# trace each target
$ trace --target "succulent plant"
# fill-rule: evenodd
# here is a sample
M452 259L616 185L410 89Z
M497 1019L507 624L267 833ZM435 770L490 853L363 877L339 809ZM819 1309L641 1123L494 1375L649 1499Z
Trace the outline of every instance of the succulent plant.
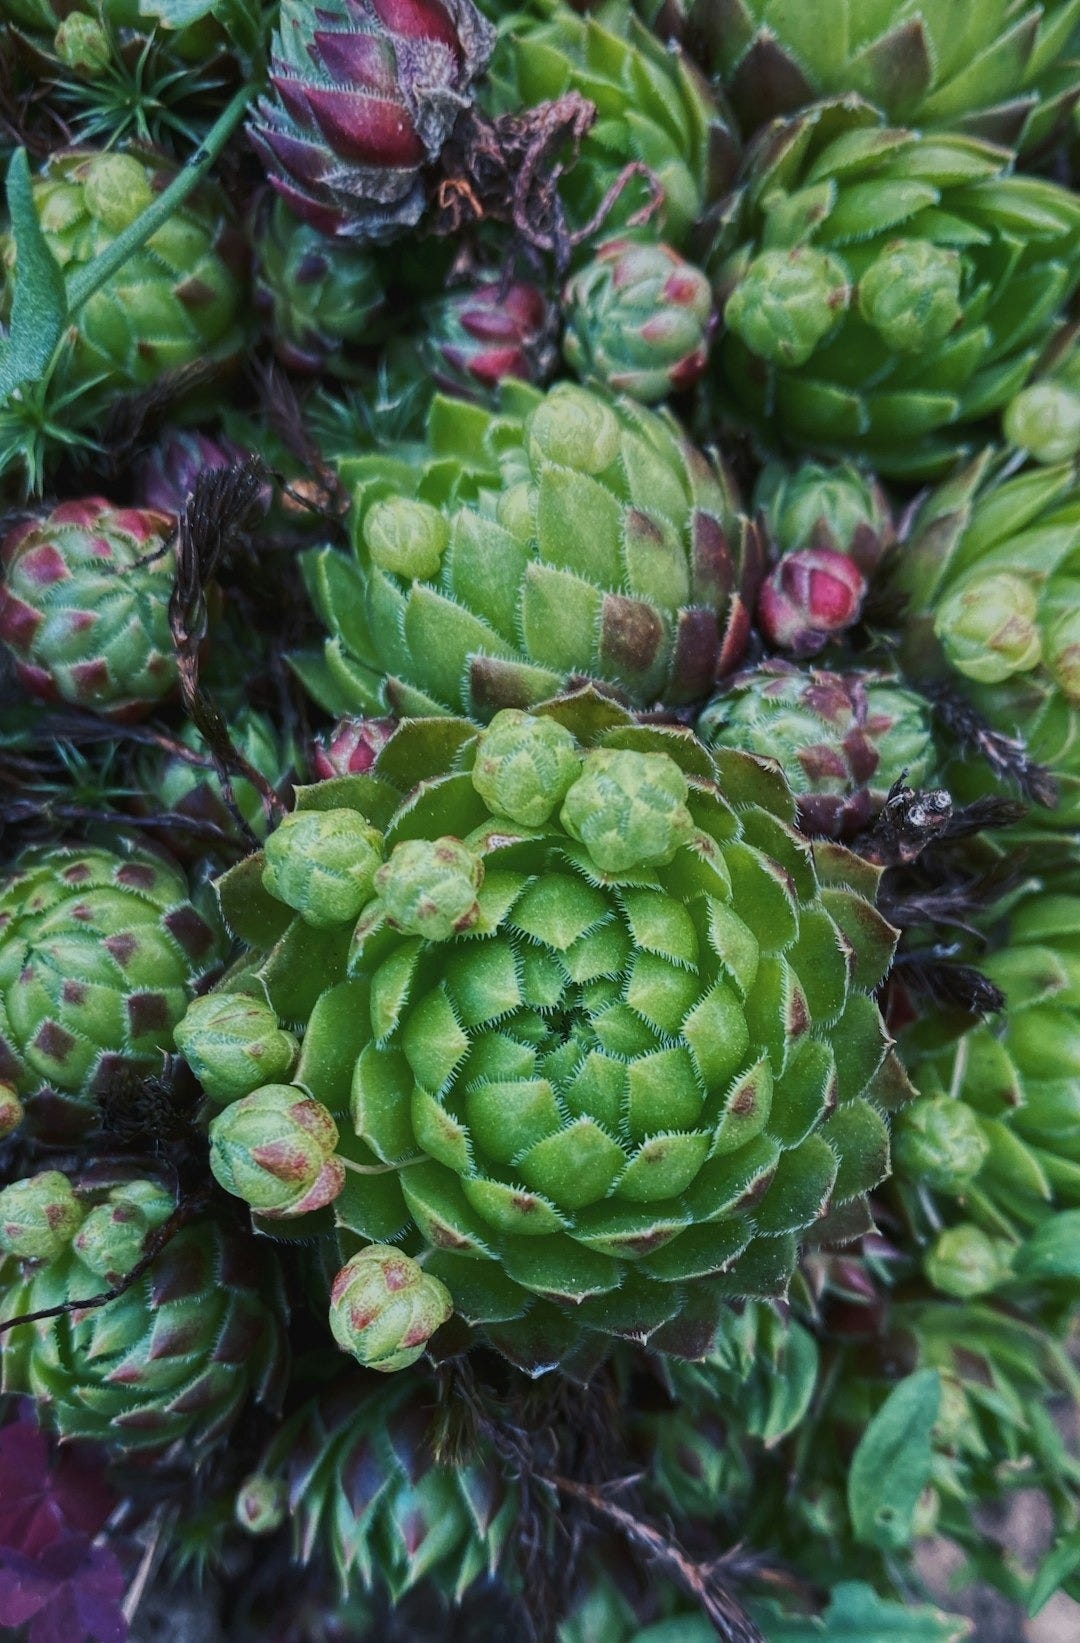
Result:
M813 107L760 133L747 156L739 200L733 207L717 278L727 331L713 354L726 401L766 439L821 453L866 456L881 474L916 478L944 471L971 445L978 420L1003 407L1027 381L1080 272L1076 249L1080 226L1080 202L1069 191L1036 177L1012 175L1010 153L978 139L889 128L871 106L851 97Z
M818 872L794 827L794 800L778 775L726 748L711 754L685 730L639 728L617 705L588 690L530 714L501 713L485 731L454 718L404 722L366 774L300 790L293 828L278 832L273 876L257 854L220 881L225 917L254 946L244 970L263 983L279 1020L301 1025L302 1049L293 1080L336 1115L348 1178L333 1207L343 1248L393 1240L450 1290L456 1316L530 1368L565 1361L582 1370L619 1334L688 1354L703 1350L730 1295L783 1292L798 1240L863 1225L863 1195L888 1169L887 1107L895 1085L872 989L889 961L895 934L871 905L877 873L832 845ZM364 834L359 856L369 899L359 910L350 891L330 923L320 885L309 881L311 824L327 823L338 850L347 815ZM367 852L386 858L372 878Z
M261 1485L285 1486L296 1555L305 1564L329 1552L343 1587L384 1588L395 1602L425 1578L459 1598L474 1581L498 1568L511 1540L517 1504L514 1490L489 1454L483 1451L456 1464L437 1462L430 1435L431 1413L415 1390L402 1383L376 1383L347 1376L302 1406L284 1425L267 1450L257 1476Z
M194 823L209 823L228 838L235 838L239 831L233 809L227 803L220 778L208 752L206 742L193 722L185 724L176 741L194 757L176 751L163 754L155 748L140 761L140 779L147 800L164 810L189 819ZM279 734L269 715L242 706L232 714L228 727L234 747L278 795L287 795L299 757L291 737ZM248 828L257 838L264 838L270 826L265 799L254 783L244 776L229 776L229 786L233 805Z
M0 1250L21 1260L52 1261L67 1248L81 1223L85 1212L78 1202L69 1180L59 1171L51 1170L15 1181L0 1191Z
M264 997L236 992L214 993L193 999L174 1033L175 1044L208 1096L217 1104L227 1104L265 1085L278 1087L288 1076L297 1058L297 1039L279 1027L276 1016Z
M763 470L755 488L754 503L764 519L767 537L781 556L809 549L826 550L848 556L865 575L873 571L896 542L890 502L873 473L852 462L825 464L808 459L793 465L770 463Z
M542 384L550 373L554 352L552 341L553 320L545 293L536 285L519 279L510 284L498 279L486 279L454 291L423 309L420 354L437 386L446 393L484 401L509 378Z
M767 643L800 659L814 655L860 620L868 582L852 559L830 549L809 547L783 555L760 587L755 621Z
M384 277L372 253L363 247L333 240L293 214L279 198L265 214L256 239L255 303L262 313L276 354L288 368L304 374L349 375L356 367L349 351L378 341L385 298Z
M218 938L214 928L192 903L183 876L163 858L134 847L120 854L96 847L35 847L21 856L0 891L0 1076L25 1101L31 1125L46 1134L63 1135L90 1125L95 1117L94 1098L122 1066L152 1073L173 1045L173 1028L184 1013L196 981L217 959Z
M957 1011L928 1016L908 1027L903 1037L905 1058L922 1096L905 1111L897 1139L897 1169L947 1196L962 1198L967 1217L992 1236L1017 1237L1061 1209L1080 1208L1080 1146L1077 1142L1080 1084L1080 898L1068 893L1031 894L1013 910L999 934L1000 948L980 963L985 973L1005 994L1007 1005L1001 1019L973 1019ZM906 1140L906 1127L915 1123L919 1132ZM953 1140L943 1145L942 1126Z
M76 312L72 344L62 357L57 382L82 394L78 414L88 417L110 395L149 388L167 375L195 365L228 364L243 344L244 249L223 197L213 185L203 185L186 199ZM52 154L33 186L34 205L48 247L69 281L110 247L176 176L176 166L163 155L72 150ZM11 318L12 279L0 286L0 322ZM8 237L0 253L9 277L14 266L14 242Z
M72 1310L34 1323L17 1324L6 1333L0 1360L3 1391L32 1395L43 1416L60 1436L108 1442L115 1451L166 1452L174 1448L193 1456L223 1440L249 1396L270 1399L282 1360L282 1321L278 1299L263 1294L250 1250L210 1219L176 1232L156 1256L147 1272L106 1305ZM0 1290L0 1320L101 1294L104 1279L69 1244L63 1252L15 1272L8 1257Z
M384 241L417 224L427 204L423 170L437 160L460 115L469 106L471 85L487 64L495 41L492 29L470 0L333 0L316 15L299 0L284 0L274 36L269 95L260 98L247 131L267 170L268 179L288 206L320 232L357 240Z
M639 8L662 29L688 39L711 71L720 78L747 131L823 97L857 93L884 110L889 119L929 130L959 130L1012 147L1042 146L1068 119L1077 96L1075 71L1066 54L1074 48L1080 7L1072 0L921 0L842 0L823 27L821 15L787 0L637 0Z
M20 682L33 696L97 710L117 719L139 717L175 687L177 675L168 619L168 603L174 576L174 554L168 541L173 521L148 509L116 508L99 497L59 503L49 514L14 527L0 545L4 577L0 592L0 637L12 651Z
M425 1353L429 1339L452 1316L453 1304L447 1287L418 1263L391 1246L372 1244L353 1255L335 1277L331 1289L329 1320L337 1344L366 1367L390 1374L412 1365Z
M1075 462L1010 474L988 450L931 493L923 502L895 564L893 586L904 603L906 655L913 675L948 677L999 732L1012 737L1021 731L1032 756L1051 768L1060 783L1060 806L1046 819L1064 827L1080 818L1080 620L1076 614L1080 581L1080 489ZM961 783L972 774L961 767L956 774Z
M190 428L174 427L164 431L154 446L139 463L137 474L138 501L140 506L171 516L179 514L190 496L201 473L227 468L244 461L249 454L233 441L223 436L211 436Z
M494 7L500 23L500 37L484 92L485 105L497 113L512 113L574 91L596 105L597 121L582 143L579 158L559 186L579 233L590 225L606 234L630 225L630 220L652 203L652 191L641 178L611 202L609 191L628 166L645 167L663 191L661 208L650 218L650 228L680 252L689 246L709 206L731 186L738 160L738 143L727 111L689 58L680 51L669 51L636 19L627 0L603 0L582 17L561 0L528 0L518 11Z
M245 1200L263 1217L270 1219L295 1217L322 1208L339 1194L344 1184L344 1167L334 1153L339 1133L333 1119L322 1104L305 1095L304 1090L284 1084L266 1084L229 1104L215 1119L210 1127L211 1169L224 1189Z
M708 745L733 747L778 762L797 801L800 827L811 834L846 838L866 827L880 810L892 784L903 775L913 787L924 785L934 768L935 751L926 702L891 674L875 671L841 673L799 668L782 661L770 661L734 676L698 719L696 732Z
M595 380L612 390L651 405L695 384L704 373L716 317L710 284L705 274L665 245L611 239L598 247L593 257L571 279L564 293L565 330L563 346L566 360L582 380Z
M309 554L305 566L309 594L331 634L322 659L299 658L297 667L309 689L330 711L417 714L463 711L484 720L502 707L525 707L559 690L567 680L593 678L639 707L701 700L741 658L749 630L749 610L759 559L757 531L743 516L728 472L697 450L670 418L568 383L542 393L512 383L497 414L436 397L430 416L426 449L345 460L339 473L352 492L353 560L327 549Z
M340 719L331 732L325 734L313 744L311 759L313 773L317 779L324 780L339 776L367 773L379 751L396 729L397 721L392 719L369 719L347 717Z

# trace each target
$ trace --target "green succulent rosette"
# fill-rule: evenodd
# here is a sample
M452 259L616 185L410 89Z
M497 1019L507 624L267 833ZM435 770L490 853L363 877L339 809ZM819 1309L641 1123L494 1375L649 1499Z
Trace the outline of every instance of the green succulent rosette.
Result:
M747 154L739 192L722 235L716 275L727 331L712 354L724 402L768 443L840 456L861 455L882 474L918 479L943 472L972 445L976 423L1001 409L1026 384L1080 275L1080 202L1072 192L1038 177L1013 174L1011 153L979 139L886 126L876 109L851 96L815 106L763 130Z
M207 842L199 839L199 830L208 826L218 829L226 841L239 836L236 818L225 799L222 785L206 743L196 726L190 720L181 730L176 740L192 757L176 751L163 756L156 748L140 760L139 773L147 804L190 820L201 849L205 852ZM228 729L234 747L279 795L289 792L291 776L301 761L293 738L281 735L269 715L241 706L229 716ZM231 797L241 817L257 838L264 838L269 827L264 798L255 785L244 776L230 777ZM175 843L183 844L182 834Z
M111 1302L12 1327L2 1338L0 1386L4 1392L31 1396L43 1419L64 1439L86 1439L107 1444L115 1452L200 1453L224 1439L250 1395L271 1402L283 1363L283 1323L280 1298L267 1291L249 1245L207 1218L170 1238L145 1273ZM109 1286L95 1242L91 1265L81 1260L76 1243L48 1261L18 1265L10 1256L0 1267L0 1321L99 1294ZM106 1197L113 1209L130 1189L147 1183L129 1183ZM146 1226L146 1237L162 1222L160 1207ZM82 1187L84 1198L107 1200L104 1193Z
M644 167L655 179L663 195L660 209L649 219L649 234L685 251L708 209L730 186L737 165L738 143L727 111L687 55L667 50L634 15L628 0L604 0L583 17L561 0L533 0L517 10L488 5L500 33L481 99L492 114L520 114L521 110L575 92L596 106L597 118L582 142L579 158L558 185L576 231L593 224L597 233L609 234L625 227L654 197L646 178L633 178L613 202L608 193L628 166Z
M424 1579L457 1601L474 1581L495 1573L511 1543L517 1521L518 1497L489 1452L482 1451L455 1464L436 1461L430 1434L432 1414L416 1391L399 1381L374 1387L363 1378L346 1377L307 1402L285 1423L262 1458L257 1477L284 1490L297 1560L305 1564L329 1554L343 1589L384 1590L395 1603Z
M85 418L114 394L149 389L164 377L195 365L228 364L243 345L244 249L224 198L213 184L201 184L78 310L69 347L64 351L54 382L65 392L78 395L78 415ZM69 281L111 246L120 234L156 199L177 173L173 161L151 151L119 153L75 149L53 153L33 185L34 206L48 247ZM0 288L0 322L10 320L14 283L15 243L7 237L0 248L6 278Z
M95 1098L123 1068L152 1073L173 1046L173 1030L185 1012L196 983L220 957L220 931L193 905L185 878L162 857L134 847L121 853L88 846L35 847L22 855L0 888L0 1076L25 1101L30 1125L46 1136L61 1137L86 1129L96 1118Z
M297 816L359 816L381 832L384 861L360 915L318 927L275 900L259 854L220 881L225 918L254 949L247 962L277 1014L303 1041L293 1080L337 1117L347 1179L333 1206L339 1255L365 1243L396 1243L450 1290L457 1319L446 1330L468 1325L531 1370L562 1362L583 1373L619 1334L690 1356L705 1350L730 1297L784 1292L800 1239L851 1237L868 1226L865 1193L888 1172L888 1109L909 1094L871 996L890 960L896 934L872 906L878 874L835 845L812 849L794 830L794 799L779 776L741 753L707 750L688 731L640 727L613 702L587 690L527 714L504 712L484 732L460 718L405 722L380 751L370 773L300 790Z
M1005 996L1007 1005L999 1017L977 1019L940 1011L907 1028L901 1042L906 1063L923 1099L909 1108L903 1123L908 1124L927 1101L941 1110L932 1115L938 1128L945 1124L954 1140L950 1147L934 1146L937 1154L963 1160L962 1168L931 1184L934 1190L961 1203L967 1218L992 1235L1020 1239L1061 1210L1080 1209L1080 896L1051 890L1028 897L1013 910L1000 933L1000 946L979 966ZM918 1151L904 1140L897 1145L898 1173L918 1185ZM914 1167L905 1160L913 1151Z
M740 513L737 491L723 466L694 447L671 417L566 382L544 393L519 383L505 384L499 412L437 396L429 415L426 445L342 460L338 470L352 497L353 556L317 549L303 561L309 595L330 634L322 656L302 656L293 663L310 692L331 712L409 715L461 712L483 721L500 709L534 704L583 679L595 680L638 708L702 700L743 655L761 557L758 530Z
M884 110L890 119L929 130L956 130L1024 150L1042 147L1066 127L1079 92L1075 56L1080 7L1076 0L832 0L827 13L797 0L636 0L637 9L664 32L675 32L722 82L746 132L821 98L857 93Z
M254 301L265 317L275 351L286 366L303 374L356 375L355 361L349 351L378 341L386 298L383 272L368 247L330 238L293 215L281 200L275 200L260 224L255 240L256 266Z
M1031 756L1051 770L1059 785L1059 801L1054 811L1033 810L1028 820L1066 828L1080 820L1080 470L1074 461L1014 473L988 450L926 497L895 562L894 587L904 603L906 657L910 674L949 679L996 731L1008 737L1021 737ZM969 761L949 771L965 796L980 777Z

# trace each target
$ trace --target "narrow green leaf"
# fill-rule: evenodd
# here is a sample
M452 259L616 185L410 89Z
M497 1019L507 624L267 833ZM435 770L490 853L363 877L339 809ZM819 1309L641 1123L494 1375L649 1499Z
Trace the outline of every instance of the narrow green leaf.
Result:
M931 1433L939 1411L941 1390L937 1372L927 1368L900 1381L868 1426L853 1456L848 1481L848 1504L855 1536L861 1543L892 1551L911 1543L916 1504L930 1477L932 1462Z
M61 338L67 314L67 302L63 275L42 233L34 203L27 153L20 147L12 156L7 173L6 198L16 254L13 304L8 337L0 348L0 405L22 384L43 377Z
M1080 1565L1080 1526L1069 1534L1059 1539L1040 1564L1033 1577L1028 1597L1027 1615L1033 1618L1060 1588L1064 1582Z

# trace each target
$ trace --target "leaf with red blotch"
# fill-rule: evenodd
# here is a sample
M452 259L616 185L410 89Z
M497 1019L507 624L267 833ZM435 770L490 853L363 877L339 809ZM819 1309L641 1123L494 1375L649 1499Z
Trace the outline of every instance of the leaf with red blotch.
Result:
M0 1550L0 1628L28 1626L27 1643L124 1643L129 1631L121 1607L125 1589L124 1573L117 1558L108 1548L93 1545L86 1536L66 1536L45 1548L35 1559L9 1550Z

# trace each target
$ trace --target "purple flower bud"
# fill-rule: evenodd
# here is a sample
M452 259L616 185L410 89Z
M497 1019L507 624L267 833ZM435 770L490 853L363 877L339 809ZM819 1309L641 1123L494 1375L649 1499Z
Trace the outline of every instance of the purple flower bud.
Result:
M312 748L311 760L313 773L318 780L365 773L371 768L381 750L397 728L397 721L392 718L365 718L343 717L333 730L316 740Z
M477 397L479 391L491 391L508 377L539 383L549 374L553 360L548 303L542 291L534 285L519 281L506 288L496 279L453 293L429 311L424 353L436 383L445 391L467 397Z
M225 437L212 438L195 429L166 429L153 451L142 459L137 472L137 491L140 504L173 516L179 514L202 473L228 467L244 460L249 454Z
M835 635L843 632L858 620L867 589L865 578L849 558L832 550L809 548L784 556L761 589L757 609L757 623L767 642L800 658L815 654Z

